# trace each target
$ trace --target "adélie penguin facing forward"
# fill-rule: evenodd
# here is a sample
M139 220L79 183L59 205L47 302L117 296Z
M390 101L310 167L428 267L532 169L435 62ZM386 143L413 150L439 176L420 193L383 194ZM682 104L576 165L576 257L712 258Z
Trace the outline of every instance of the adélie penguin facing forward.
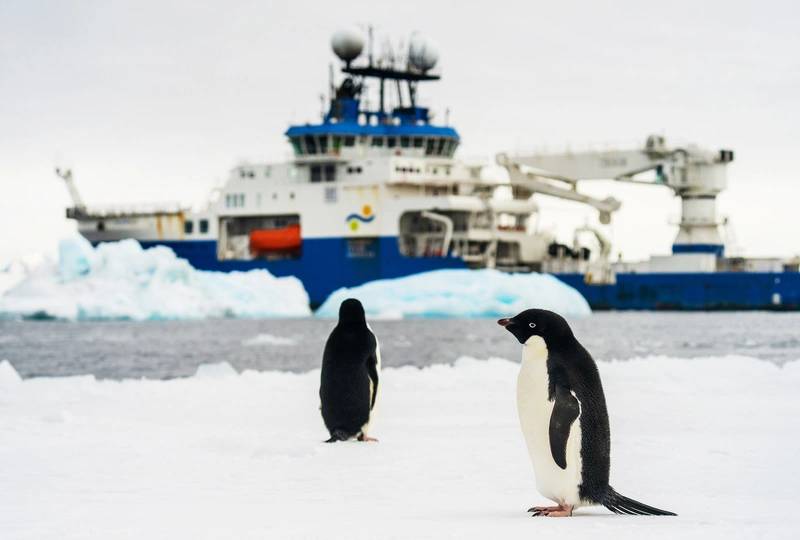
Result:
M361 441L377 441L367 435L377 397L380 366L380 351L378 341L367 324L363 305L357 299L346 299L340 306L338 323L329 336L324 350L321 373L320 395L322 417L331 437L326 442L344 441L355 438Z
M597 367L591 356L576 339L566 321L559 315L548 310L528 309L511 318L502 319L497 322L514 335L523 346L522 361L517 384L517 400L520 423L534 468L537 488L542 495L555 502L558 506L530 508L534 515L557 517L571 516L574 509L581 506L602 505L617 514L646 515L676 515L671 512L652 507L619 494L609 484L610 456L610 429L605 399Z

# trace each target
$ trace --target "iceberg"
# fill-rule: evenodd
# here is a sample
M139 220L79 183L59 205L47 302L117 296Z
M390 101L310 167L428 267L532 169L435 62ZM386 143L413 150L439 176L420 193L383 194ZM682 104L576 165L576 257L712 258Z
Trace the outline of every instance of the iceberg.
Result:
M13 261L0 265L0 296L15 286L19 283L36 268L41 265L45 258L43 255L30 255Z
M0 268L0 295L9 290L15 286L25 278L25 270L19 265L14 262Z
M310 315L309 298L301 282L293 277L277 278L265 270L226 273L195 270L186 260L178 258L170 248L161 246L145 249L134 239L102 244L95 248L81 237L61 241L57 262L45 261L0 296L0 318L50 318L72 320L95 320L114 319L133 320L196 319L216 317L297 317Z
M445 317L496 317L512 315L529 308L549 309L567 317L580 317L589 315L591 310L587 302L578 291L551 275L534 273L508 273L490 269L478 270L466 270L456 269L431 271L401 278L374 281L352 288L342 288L332 293L318 310L316 315L324 317L336 317L341 302L347 298L357 298L363 303L368 316L375 318Z

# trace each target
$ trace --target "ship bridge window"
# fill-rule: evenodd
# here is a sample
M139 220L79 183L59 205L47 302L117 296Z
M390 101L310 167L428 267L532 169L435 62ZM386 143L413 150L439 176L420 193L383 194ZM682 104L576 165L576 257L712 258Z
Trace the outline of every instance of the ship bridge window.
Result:
M443 138L439 140L436 154L439 155L444 155L444 149L447 142L447 140Z
M310 167L310 181L313 183L322 182L322 169L320 165L314 165Z
M387 137L387 147L392 148L396 146L396 138L394 137Z
M327 153L328 145L328 136L324 135L326 136L320 136L319 139L319 153L321 154L325 154Z
M326 182L331 182L335 181L335 177L336 169L335 165L331 163L325 165L324 170L324 176Z
M302 155L303 151L301 141L299 137L293 137L290 139L295 155Z
M353 147L355 144L355 137L353 136L345 136L344 139L344 146L347 147Z
M342 140L340 136L333 136L332 139L332 148L334 152L338 154L340 150L342 144Z
M188 235L193 233L193 227L194 223L192 220L188 220L184 222L184 233Z
M449 144L447 151L447 156L452 158L458 145L458 143L456 139L450 139Z
M402 136L401 138L400 136L400 143L401 147L406 148L410 147L410 137L406 136Z
M424 143L424 139L421 137L414 137L413 142L413 146L416 148L420 148L422 147Z
M199 220L199 233L204 234L208 233L209 227L209 223L207 219L203 219Z
M428 155L433 155L435 146L436 146L436 139L434 138L428 138L426 142L426 150L425 154Z
M317 146L316 142L315 137L307 134L304 138L306 153L312 155L317 153Z
M374 147L382 147L384 143L384 138L382 137L372 137L371 144Z

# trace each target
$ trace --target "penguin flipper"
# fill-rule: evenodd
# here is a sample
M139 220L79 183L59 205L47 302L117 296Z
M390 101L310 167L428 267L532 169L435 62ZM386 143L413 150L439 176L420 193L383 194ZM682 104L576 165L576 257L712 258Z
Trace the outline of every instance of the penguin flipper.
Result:
M571 429L573 422L580 416L580 404L576 397L567 389L559 385L555 385L554 399L555 403L551 415L549 427L549 441L552 456L555 462L560 468L565 470L567 467L566 456L566 448Z
M379 371L381 362L380 347L376 337L375 349L374 353L369 356L367 360L367 370L371 383L370 392L371 390L370 401L370 411L374 408L377 399L379 378Z
M371 383L370 410L373 409L376 401L378 389L378 384L379 380L377 368L377 363L373 355L368 361L367 365L368 373Z

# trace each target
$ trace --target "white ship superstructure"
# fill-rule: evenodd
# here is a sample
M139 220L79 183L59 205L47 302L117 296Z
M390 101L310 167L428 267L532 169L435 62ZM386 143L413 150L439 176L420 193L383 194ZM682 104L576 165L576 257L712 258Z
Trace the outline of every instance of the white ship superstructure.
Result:
M647 272L669 275L668 281L681 274L735 273L737 261L725 258L716 211L716 195L725 188L725 170L734 155L726 150L711 152L692 147L669 148L662 137L650 136L643 148L621 151L511 156L499 154L496 161L507 169L509 178L485 178L483 167L466 164L454 157L462 137L452 126L432 124L430 110L418 104L418 87L437 79L437 52L421 37L413 34L405 54L375 56L356 31L335 34L332 48L342 63L340 81L331 77L329 108L320 122L291 126L285 133L294 155L289 162L241 164L232 170L226 183L199 212L175 204L149 208L87 208L75 188L70 171L58 172L66 181L74 202L67 215L78 221L80 233L94 243L134 237L144 245L166 245L200 269L227 271L264 268L277 275L294 275L302 280L314 304L319 304L336 288L443 268L493 268L516 272L549 271L581 290L595 307L680 307L681 293L674 284L659 289L662 278L640 283ZM614 267L609 263L610 245L600 228L586 226L576 231L572 243L558 243L551 233L538 230L537 195L554 196L587 204L598 212L600 223L608 223L621 204L613 198L597 199L577 191L579 181L611 179L667 186L683 199L683 216L671 256L650 259L647 267ZM786 305L787 291L770 286L768 276L743 306L780 305ZM711 299L692 297L690 308L713 307ZM649 171L652 178L642 181L641 175Z

